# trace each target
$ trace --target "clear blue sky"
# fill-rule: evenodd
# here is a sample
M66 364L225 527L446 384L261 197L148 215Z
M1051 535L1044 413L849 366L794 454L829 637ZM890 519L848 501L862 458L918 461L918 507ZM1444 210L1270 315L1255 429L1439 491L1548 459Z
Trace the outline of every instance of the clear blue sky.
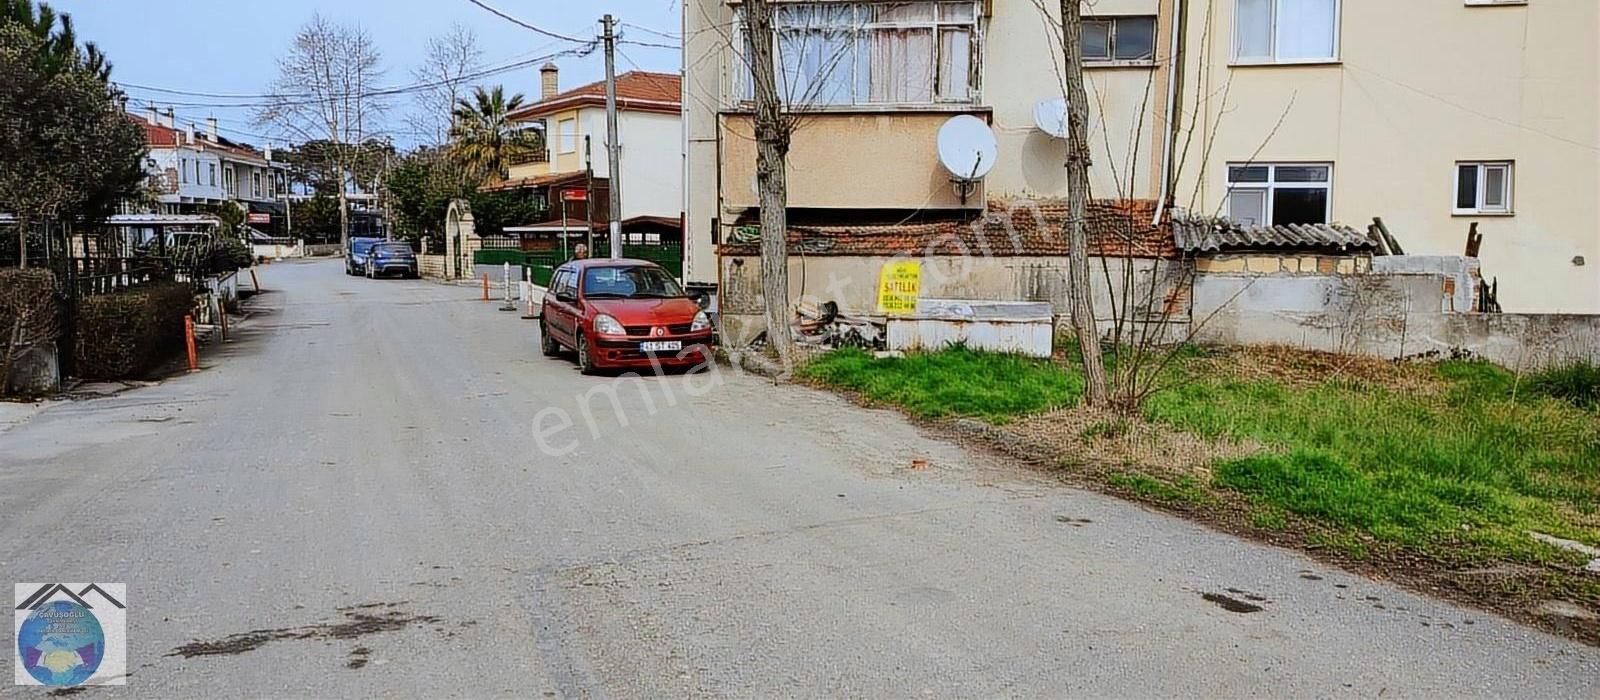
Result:
M485 64L494 65L545 54L572 46L514 25L465 0L272 0L268 2L224 0L47 0L55 9L72 14L80 39L98 43L114 65L114 81L196 92L255 94L265 92L276 74L276 58L286 50L299 26L317 12L338 23L360 24L370 35L382 53L386 70L384 85L413 84L410 71L422 58L427 39L457 22L477 32ZM588 37L598 32L598 18L607 11L623 22L675 35L680 31L681 0L484 0L487 4L528 23L569 36ZM225 136L260 144L247 107L177 107L180 121L202 123L206 116L217 116ZM616 63L619 74L637 66L649 70L677 73L682 61L677 50L625 45ZM603 60L598 52L588 57L559 59L563 89L603 78ZM486 79L531 96L538 93L537 65ZM130 88L131 110L142 106L140 100L225 103L237 101L168 95ZM676 42L631 26L620 28L626 39L668 44ZM395 101L395 122L411 101L402 96ZM397 133L398 143L409 141Z

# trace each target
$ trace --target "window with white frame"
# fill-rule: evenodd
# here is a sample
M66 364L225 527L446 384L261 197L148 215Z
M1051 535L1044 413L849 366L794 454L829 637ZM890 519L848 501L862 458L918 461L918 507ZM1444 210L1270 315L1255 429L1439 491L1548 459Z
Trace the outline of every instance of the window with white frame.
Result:
M183 183L189 183L188 172L188 159L184 158L180 160L180 181Z
M1340 0L1236 0L1234 60L1241 62L1282 62L1286 63L1336 60L1339 30Z
M1230 219L1248 225L1324 224L1328 222L1331 214L1331 164L1323 163L1303 164L1267 164L1245 163L1228 165L1227 213Z
M1458 162L1456 168L1454 214L1512 214L1514 162L1508 161L1492 161L1488 162Z
M1116 16L1112 17L1085 17L1082 26L1082 57L1087 62L1152 61L1155 54L1156 16Z
M213 187L217 186L217 168L216 164L208 164L208 178L209 186Z
M224 190L230 195L236 196L237 192L235 174L235 170L233 166L229 165L225 165L223 171Z
M252 197L258 199L262 197L262 183L261 172L258 170L252 170Z
M558 144L559 152L564 153L568 153L575 152L577 147L577 132L576 119L563 119L558 121Z
M874 104L920 104L973 101L976 59L978 55L977 3L972 0L934 2L925 0L902 2L854 2L790 3L774 6L775 54L779 63L778 90L786 103L819 106ZM738 92L743 99L753 98L751 79L746 73Z

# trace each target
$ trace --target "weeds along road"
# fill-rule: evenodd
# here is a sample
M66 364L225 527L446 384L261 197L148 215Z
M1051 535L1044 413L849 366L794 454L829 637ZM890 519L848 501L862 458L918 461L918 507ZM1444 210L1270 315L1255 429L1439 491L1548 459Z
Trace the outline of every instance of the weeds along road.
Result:
M270 289L230 343L206 352L203 372L108 398L57 405L0 434L0 571L11 581L107 581L127 583L131 676L119 696L833 696L1450 696L1595 697L1600 694L1600 652L1098 495L1081 492L922 434L895 414L858 408L830 395L722 372L627 381L581 377L570 362L539 357L534 323L477 300L477 289L344 277L337 261L267 266L260 275Z

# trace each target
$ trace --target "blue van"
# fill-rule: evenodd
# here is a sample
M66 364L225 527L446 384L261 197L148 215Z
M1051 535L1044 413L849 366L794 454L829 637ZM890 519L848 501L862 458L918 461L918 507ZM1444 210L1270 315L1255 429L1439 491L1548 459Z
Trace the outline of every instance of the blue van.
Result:
M354 276L364 274L368 255L375 244L382 242L386 239L371 237L354 237L349 239L349 248L346 252L345 258L346 262L346 274Z

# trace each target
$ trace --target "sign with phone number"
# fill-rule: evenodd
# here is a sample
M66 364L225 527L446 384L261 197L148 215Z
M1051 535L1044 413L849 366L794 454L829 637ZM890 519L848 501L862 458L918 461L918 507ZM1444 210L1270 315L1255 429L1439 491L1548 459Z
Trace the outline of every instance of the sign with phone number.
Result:
M878 312L891 315L900 315L914 313L920 293L920 261L907 261L888 262L881 269L878 299Z

